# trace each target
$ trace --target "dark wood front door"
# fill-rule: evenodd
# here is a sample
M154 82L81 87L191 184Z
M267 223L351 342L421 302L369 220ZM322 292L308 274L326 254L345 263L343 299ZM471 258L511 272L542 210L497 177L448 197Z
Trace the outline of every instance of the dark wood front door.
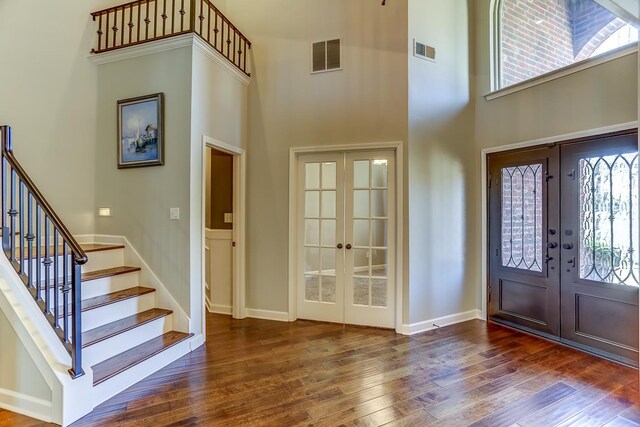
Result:
M488 169L490 174L489 205L489 316L491 320L541 335L634 366L638 366L638 287L640 283L640 266L639 237L640 219L637 134L613 136L489 156Z
M638 164L637 135L630 135L594 141L562 145L561 150L561 257L564 261L561 270L561 337L563 341L623 362L637 365L638 349L638 296L639 274L638 229L639 221L638 186Z
M558 166L557 146L496 155L489 157L490 184L489 197L489 253L490 257L489 314L491 319L556 339L559 337L559 282L557 253L559 216L557 211L558 197L558 187L555 182Z

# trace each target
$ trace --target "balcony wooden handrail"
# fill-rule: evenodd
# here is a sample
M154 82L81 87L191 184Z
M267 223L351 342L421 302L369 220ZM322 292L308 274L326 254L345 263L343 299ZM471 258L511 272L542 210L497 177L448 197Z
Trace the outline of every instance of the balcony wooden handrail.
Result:
M2 145L2 156L0 167L2 248L5 255L35 300L47 320L71 356L72 365L69 371L72 377L76 378L84 374L82 367L81 268L88 260L86 254L14 155L11 130L10 126L0 126L0 141ZM44 244L44 254L40 247ZM19 240L18 247L15 240Z
M250 76L247 64L247 52L251 47L251 41L209 0L137 0L91 13L92 18L97 24L96 46L92 49L92 53L97 54L190 33L195 33L246 75Z

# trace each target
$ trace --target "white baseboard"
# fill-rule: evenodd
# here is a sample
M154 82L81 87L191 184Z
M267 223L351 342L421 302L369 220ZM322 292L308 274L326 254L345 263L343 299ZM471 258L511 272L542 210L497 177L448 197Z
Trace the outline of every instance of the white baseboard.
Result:
M476 309L465 312L450 315L411 324L403 324L400 328L396 329L398 333L404 335L413 335L442 327L475 319L479 319L482 320L482 315L481 310Z
M0 408L29 417L37 419L48 423L52 422L52 403L48 401L0 388Z
M246 313L247 317L252 318L278 321L285 322L289 322L289 316L287 312L274 311L257 309L253 309L247 308Z
M230 306L214 304L207 303L208 312L218 314L231 315L232 313L232 307Z

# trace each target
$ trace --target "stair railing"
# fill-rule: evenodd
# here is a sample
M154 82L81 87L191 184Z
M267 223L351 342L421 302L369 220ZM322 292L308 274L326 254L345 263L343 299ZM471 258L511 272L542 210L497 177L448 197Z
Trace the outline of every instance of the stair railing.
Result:
M0 168L2 245L3 252L38 305L38 306L72 358L72 365L69 372L73 379L85 374L82 369L82 329L81 266L87 262L86 254L17 160L13 152L11 130L10 126L0 126L2 150L2 159Z
M97 26L96 46L92 49L92 53L101 53L190 33L195 33L239 69L248 76L247 52L251 47L251 43L210 0L135 0L128 3L91 13L91 15Z

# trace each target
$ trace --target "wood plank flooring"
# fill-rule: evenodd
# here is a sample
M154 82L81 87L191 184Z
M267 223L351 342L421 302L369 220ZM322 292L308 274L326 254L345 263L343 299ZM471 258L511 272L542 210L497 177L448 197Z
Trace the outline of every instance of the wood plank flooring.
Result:
M181 359L105 403L73 426L239 426L246 425L293 426L506 426L640 426L637 371L540 339L496 325L472 321L409 337L403 337L389 331L301 321L291 324L251 319L236 321L226 316L209 315L207 319L208 337L206 346ZM0 410L0 426L38 426L42 424Z

